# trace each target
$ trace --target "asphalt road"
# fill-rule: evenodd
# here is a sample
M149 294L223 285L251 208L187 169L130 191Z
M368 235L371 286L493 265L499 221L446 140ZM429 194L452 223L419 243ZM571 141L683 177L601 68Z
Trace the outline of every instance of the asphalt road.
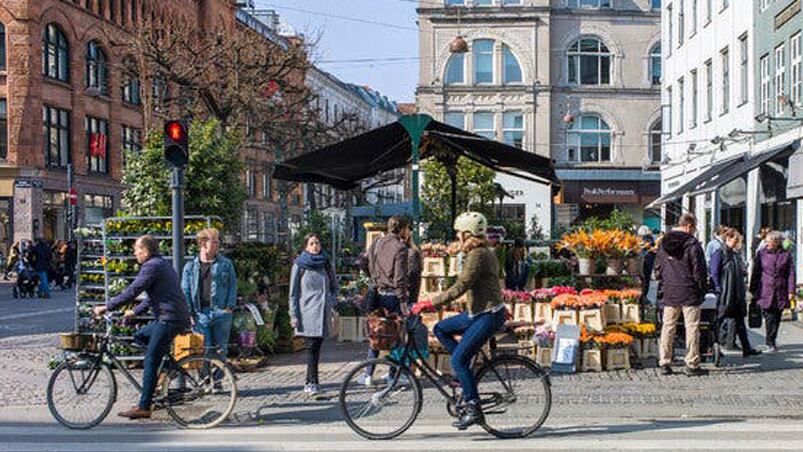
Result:
M67 331L73 329L74 319L75 295L74 290L64 291L54 290L50 299L14 299L12 295L13 282L2 281L0 285L0 338Z

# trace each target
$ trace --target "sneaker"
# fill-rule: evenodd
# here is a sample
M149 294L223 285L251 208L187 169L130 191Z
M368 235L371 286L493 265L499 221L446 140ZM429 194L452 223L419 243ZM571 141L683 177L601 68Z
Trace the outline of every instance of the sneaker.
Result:
M304 392L306 395L313 396L317 395L319 393L319 389L317 384L311 383L307 383L304 388Z
M670 365L663 365L665 366L661 366L661 374L665 376L672 375L675 373Z
M372 377L370 375L364 374L357 378L357 384L369 387L373 385Z
M398 383L403 385L407 385L410 383L409 378L405 375L403 374L399 376ZM383 374L382 379L386 384L390 384L391 382L391 376L388 374Z
M685 370L685 374L690 377L693 376L703 376L708 375L709 371L708 370L697 367L694 368L686 366Z
M767 346L766 350L765 352L770 354L773 353L777 353L779 350L777 346Z

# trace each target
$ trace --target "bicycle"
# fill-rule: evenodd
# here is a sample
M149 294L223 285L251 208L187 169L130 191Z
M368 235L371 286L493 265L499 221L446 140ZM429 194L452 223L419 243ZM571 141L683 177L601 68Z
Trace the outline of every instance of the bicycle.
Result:
M346 422L353 431L364 438L375 440L396 438L411 427L421 411L423 394L421 381L409 367L416 369L440 394L446 401L449 415L456 418L461 416L463 403L459 388L450 378L437 372L423 359L414 337L414 332L422 322L418 315L406 318L402 332L401 347L394 350L390 357L363 361L348 373L341 386L339 397L339 405ZM472 362L485 420L479 424L487 432L499 438L524 438L536 431L545 421L551 409L551 382L549 374L534 361L521 355L497 354L496 336L489 340L489 353L482 349ZM356 380L370 366L375 366L374 372L382 366L386 374L378 385L366 386ZM383 414L390 419L382 419Z
M107 326L105 334L72 334L62 336L63 349L76 352L55 368L48 383L47 392L48 408L55 419L64 426L71 429L89 429L101 423L109 414L117 398L118 384L113 370L117 369L140 394L143 389L113 350L113 344L133 344L111 337L112 315L105 314ZM186 356L177 362L168 352L161 363L154 404L154 408L165 408L172 419L182 427L194 429L212 428L223 422L233 410L237 399L237 389L234 376L226 364L217 358L205 356Z

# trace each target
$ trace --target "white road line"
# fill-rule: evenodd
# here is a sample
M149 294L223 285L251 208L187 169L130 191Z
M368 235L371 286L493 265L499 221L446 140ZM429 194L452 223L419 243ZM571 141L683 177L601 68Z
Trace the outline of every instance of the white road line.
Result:
M74 312L75 308L70 306L69 308L65 308L46 310L39 311L21 314L10 315L8 316L0 317L0 322L11 320L15 320L19 319L39 316L44 315L62 313L70 312Z

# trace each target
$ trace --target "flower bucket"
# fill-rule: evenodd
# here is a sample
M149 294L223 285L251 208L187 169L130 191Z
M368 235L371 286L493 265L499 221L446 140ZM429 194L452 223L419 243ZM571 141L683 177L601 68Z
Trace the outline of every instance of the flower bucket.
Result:
M595 265L595 260L590 258L578 258L578 273L584 276L593 274Z
M605 321L607 325L613 324L617 324L621 323L621 308L620 304L616 303L606 303L603 307Z
M608 370L625 370L630 369L630 351L626 348L617 348L613 349L609 349L605 350L606 354L605 367Z
M256 346L256 340L257 336L256 332L249 331L239 332L238 339L238 343L241 348L252 348Z
M616 258L608 258L607 261L606 275L617 276L621 274L623 269L624 263L622 259Z
M627 273L632 276L637 276L642 273L643 265L643 259L640 257L631 257L627 262Z
M535 323L541 324L550 322L552 319L552 310L549 302L536 302L535 305L535 314L534 319Z
M537 349L536 362L538 364L542 367L551 367L552 347L540 347L540 345Z
M598 349L587 349L582 351L581 371L592 371L601 372L603 369L603 357L602 350Z

